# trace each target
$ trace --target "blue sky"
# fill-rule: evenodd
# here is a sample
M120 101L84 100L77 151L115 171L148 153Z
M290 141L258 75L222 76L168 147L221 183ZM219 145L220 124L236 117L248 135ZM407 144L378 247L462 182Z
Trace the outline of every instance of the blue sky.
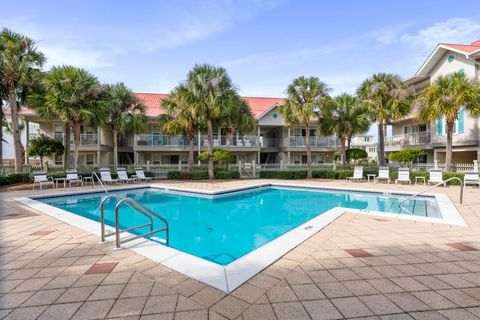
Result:
M480 1L409 0L395 1L278 1L272 0L228 1L10 1L0 0L0 24L35 38L48 59L47 67L58 64L70 64L85 68L97 75L102 82L124 82L137 92L167 92L183 79L193 64L206 62L225 66L242 95L259 96L283 96L286 87L292 79L300 75L315 75L331 87L333 96L345 91L352 93L365 78L376 72L394 72L405 78L412 76L438 42L471 42L480 38Z

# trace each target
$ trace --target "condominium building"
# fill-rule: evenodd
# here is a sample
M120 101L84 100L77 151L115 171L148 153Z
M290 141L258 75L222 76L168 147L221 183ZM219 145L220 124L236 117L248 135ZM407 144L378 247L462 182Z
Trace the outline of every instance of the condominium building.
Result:
M235 156L235 161L250 162L254 161L261 164L272 163L299 164L306 163L306 131L304 127L288 125L278 111L278 106L284 103L284 98L243 97L248 103L257 122L257 127L254 132L238 132L234 135L233 140L229 147ZM144 132L119 138L118 158L120 164L157 165L185 163L188 158L188 145L185 136L171 136L163 134L159 124L158 117L165 111L161 106L162 100L168 95L151 93L137 93L136 95L145 106L148 122ZM113 163L112 132L105 128L82 125L79 152L79 165L108 165ZM335 136L324 137L313 127L310 132L310 144L312 152L312 161L319 164L333 162L335 153L337 149L337 140ZM42 134L63 139L65 132L65 124L60 121L54 121L42 119L31 110L26 108L21 114L28 128L33 123L39 128L35 134L30 134L26 142L27 148L30 139L37 134ZM208 144L206 132L198 132L195 138L195 162L200 152L207 150ZM227 148L227 141L225 128L215 128L213 140L214 148ZM64 155L56 155L48 160L50 164L62 165L64 159Z
M377 154L377 146L376 137L372 135L367 134L363 134L361 135L356 135L352 137L351 144L351 148L361 149L366 151L368 156L368 160L370 161L377 162L378 155Z
M432 123L418 122L418 107L414 107L411 113L402 119L392 124L392 135L386 138L385 145L386 153L414 147L422 148L425 153L420 162L430 163L436 161L443 164L446 154L446 131L445 118L443 117ZM464 73L466 77L478 80L480 71L480 39L470 44L439 44L422 65L413 78L406 80L406 84L414 88L417 93L435 81L439 76L459 72ZM453 139L453 146L452 163L469 163L480 158L480 138L479 119L471 117L468 113L461 110L455 123Z

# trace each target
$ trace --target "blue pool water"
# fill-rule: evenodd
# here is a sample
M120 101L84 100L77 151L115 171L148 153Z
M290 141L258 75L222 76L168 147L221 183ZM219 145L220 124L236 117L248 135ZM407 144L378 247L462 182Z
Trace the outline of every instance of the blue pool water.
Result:
M421 197L410 200L403 205L404 209L400 209L399 202L407 197L399 195L385 195L376 193L328 190L298 189L279 187L265 187L214 197L202 195L174 193L152 188L133 189L113 192L119 195L135 199L168 220L170 229L170 246L221 265L225 265L334 207L342 207L394 213L414 214L419 216L440 217L435 199L430 197ZM100 214L99 205L105 193L94 193L74 196L64 196L36 199L42 202L87 218L98 221ZM120 221L123 228L139 225L147 222L146 218L125 206L121 211ZM108 199L106 207L106 223L113 227L115 199ZM161 221L155 221L155 228L161 228ZM165 238L162 233L155 235L159 238ZM139 229L142 233L148 231Z

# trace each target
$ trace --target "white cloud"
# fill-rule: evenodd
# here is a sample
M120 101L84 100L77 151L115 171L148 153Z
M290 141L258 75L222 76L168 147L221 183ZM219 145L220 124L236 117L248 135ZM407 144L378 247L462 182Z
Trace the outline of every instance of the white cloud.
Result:
M450 42L457 43L469 43L477 39L480 31L480 21L468 18L452 18L445 21L436 23L433 25L420 30L413 34L407 33L402 35L400 38L403 43L415 46L427 48L427 51L431 50L439 43L446 43Z
M107 54L99 50L94 50L87 48L82 48L75 44L67 43L52 45L41 43L38 48L47 56L47 63L46 68L49 68L55 65L71 65L82 68L96 68L113 66L114 64L107 56Z
M379 43L383 45L388 45L393 43L397 41L397 35L395 32L391 31L388 31L376 37L375 40Z

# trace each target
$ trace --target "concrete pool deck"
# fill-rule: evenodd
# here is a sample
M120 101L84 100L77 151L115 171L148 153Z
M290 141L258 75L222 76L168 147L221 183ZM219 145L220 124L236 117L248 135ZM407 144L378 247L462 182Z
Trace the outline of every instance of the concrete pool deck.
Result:
M227 294L136 254L130 250L112 251L112 246L99 245L98 237L30 209L14 201L13 198L52 193L51 190L0 193L1 231L0 318L89 319L107 318L152 319L348 319L366 317L370 319L480 319L480 251L473 249L480 249L480 190L469 187L465 191L464 205L458 205L458 187L436 188L433 192L447 194L469 225L464 227L350 213L345 214L301 244L231 293ZM324 180L294 181L299 184L316 184L327 187L345 187L412 192L423 190L424 186L404 186ZM269 182L265 180L204 182L165 182L172 186L212 191ZM58 193L82 190L73 188L54 190Z

